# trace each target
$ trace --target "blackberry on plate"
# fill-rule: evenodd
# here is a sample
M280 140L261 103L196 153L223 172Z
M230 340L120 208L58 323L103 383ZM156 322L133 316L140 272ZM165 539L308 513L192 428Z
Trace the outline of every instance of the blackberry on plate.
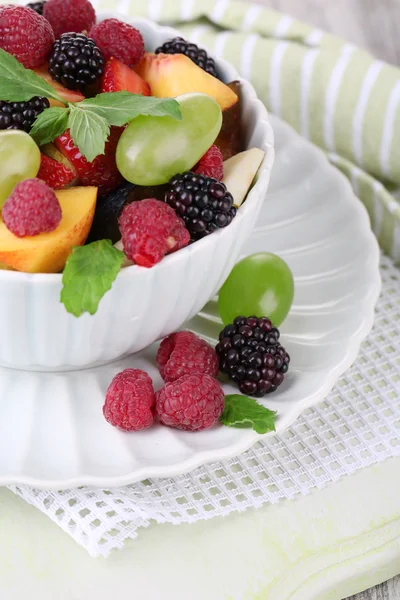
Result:
M169 188L165 194L165 200L184 221L193 242L208 235L220 228L224 228L230 224L235 216L237 211L233 204L233 198L223 183L208 177L188 171L188 172L174 176L170 181Z
M259 397L274 392L283 381L289 367L290 357L279 341L280 334L278 329L274 327L269 318L264 318L237 316L233 323L226 326L220 333L216 351L220 359L220 371L226 374L232 380L238 384L240 391L244 394Z
M195 44L185 40L181 37L177 37L165 43L160 47L155 50L156 54L162 53L167 54L183 54L189 58L201 68L212 76L217 77L215 61L209 56L205 50L201 49Z
M43 15L43 9L45 2L44 0L41 1L28 3L26 7L30 8L36 12L40 15Z
M16 129L28 132L31 130L32 126L38 115L50 106L48 99L44 97L35 97L30 100L25 102L10 102L0 101L0 130L11 129Z
M71 33L64 33L54 44L49 61L49 72L54 79L69 89L84 91L85 88L97 82L102 75L104 70L104 60L101 52L93 40L83 34Z

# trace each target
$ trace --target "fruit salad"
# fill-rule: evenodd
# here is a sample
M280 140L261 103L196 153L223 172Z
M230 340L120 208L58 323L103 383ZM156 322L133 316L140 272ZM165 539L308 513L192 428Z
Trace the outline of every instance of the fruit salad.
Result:
M94 313L121 268L133 265L151 269L168 254L178 251L231 224L252 185L265 154L258 148L243 150L241 123L240 82L223 82L219 77L216 63L204 50L180 37L168 40L158 48L146 48L141 31L113 17L99 22L89 0L48 0L21 6L0 6L0 268L33 273L63 273L62 301L68 311L78 317L85 312ZM79 284L79 277L97 277L96 295L88 305L80 303L75 292Z
M85 312L95 314L102 296L109 290L122 267L153 268L166 257L231 225L251 189L265 154L259 148L244 149L241 124L241 83L221 81L215 61L204 50L180 37L168 40L158 48L147 48L140 30L113 17L99 22L89 0L46 0L22 6L0 6L0 268L31 273L62 273L61 303L77 318ZM156 362L166 385L155 391L149 375L140 370L130 368L116 376L107 390L103 413L109 423L125 431L139 431L151 426L155 420L164 425L194 432L213 426L217 421L230 426L251 426L261 434L274 429L275 414L246 395L260 397L277 390L288 371L290 358L280 341L278 326L288 314L293 298L293 279L287 265L277 257L256 255L237 264L220 292L219 309L224 325L215 348L189 331L174 332L161 342ZM221 374L244 394L225 395L219 379ZM82 292L83 281L90 287L90 294Z

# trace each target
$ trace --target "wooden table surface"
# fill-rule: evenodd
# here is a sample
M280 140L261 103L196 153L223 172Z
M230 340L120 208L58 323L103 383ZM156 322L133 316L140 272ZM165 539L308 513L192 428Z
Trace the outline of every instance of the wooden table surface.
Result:
M400 67L400 0L253 0L267 7L278 10L340 36L348 41L368 50L378 58ZM350 600L400 600L400 576L355 596Z

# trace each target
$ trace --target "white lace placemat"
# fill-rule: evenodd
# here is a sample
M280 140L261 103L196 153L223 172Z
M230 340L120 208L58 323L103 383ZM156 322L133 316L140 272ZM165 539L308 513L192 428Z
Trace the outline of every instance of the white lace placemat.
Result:
M107 556L113 548L122 548L126 539L136 537L139 528L148 526L152 520L161 523L189 523L218 516L292 498L297 494L307 494L312 488L319 488L359 469L393 456L400 456L400 272L387 257L382 257L381 266L383 289L377 308L376 322L372 333L363 345L355 365L345 374L325 401L304 412L291 428L281 435L267 438L239 457L199 468L191 473L171 479L149 480L116 489L83 488L60 492L42 491L26 486L10 486L11 490L47 515L93 556Z

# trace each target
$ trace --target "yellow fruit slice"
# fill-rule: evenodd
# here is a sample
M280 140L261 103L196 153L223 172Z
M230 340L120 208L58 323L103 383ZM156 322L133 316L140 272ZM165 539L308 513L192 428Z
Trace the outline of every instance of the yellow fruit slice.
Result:
M62 209L62 219L58 227L52 232L21 238L17 237L7 229L4 223L0 220L0 262L16 270L31 273L56 273L62 270L73 247L83 245L89 233L94 215L97 196L97 187L76 187L55 192Z

